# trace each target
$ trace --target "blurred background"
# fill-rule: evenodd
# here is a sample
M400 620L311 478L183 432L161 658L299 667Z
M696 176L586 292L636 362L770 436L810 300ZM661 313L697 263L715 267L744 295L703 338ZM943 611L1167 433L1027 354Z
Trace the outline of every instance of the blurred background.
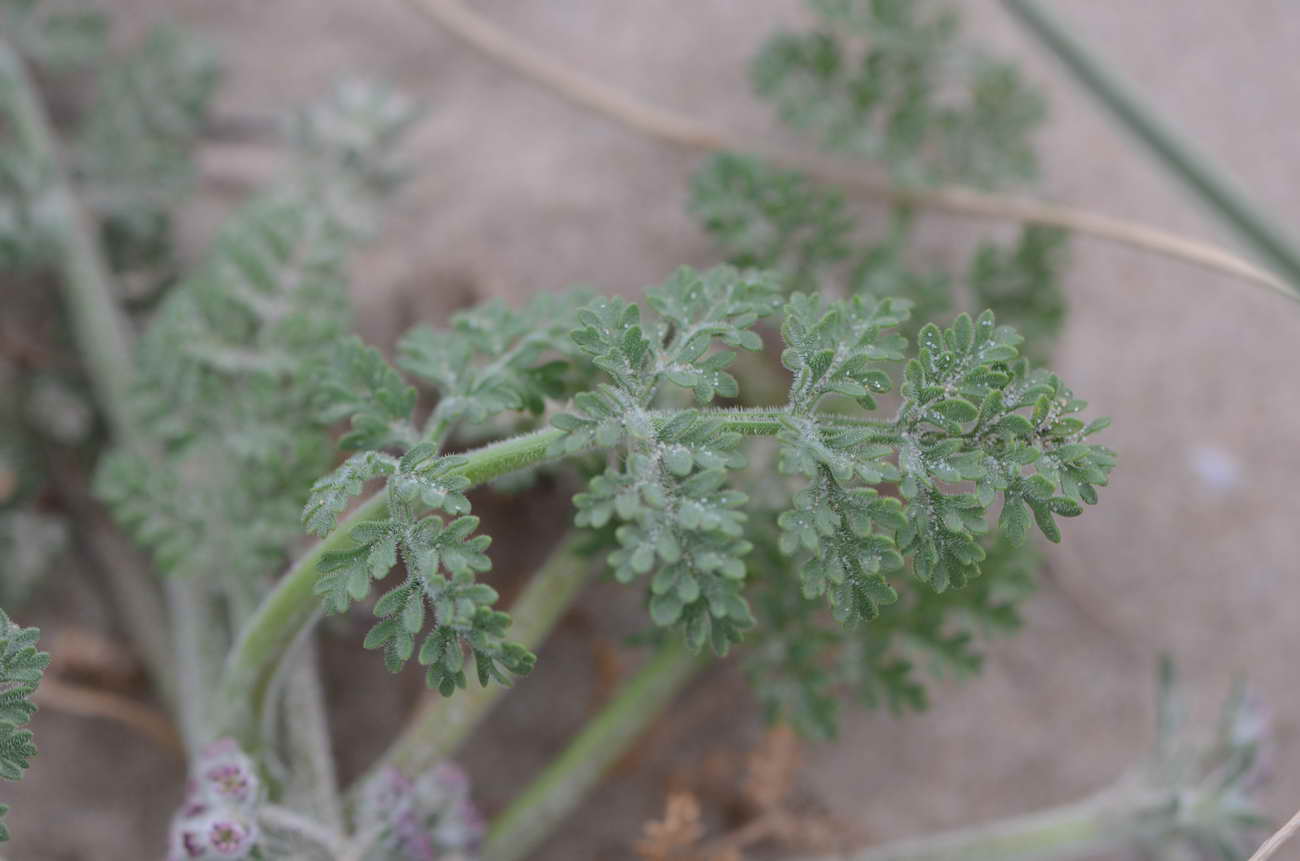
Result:
M802 748L798 791L870 843L1011 814L1080 797L1107 784L1149 748L1156 658L1166 652L1180 665L1191 701L1212 712L1235 674L1244 673L1271 719L1270 782L1262 798L1275 817L1288 817L1300 800L1300 689L1295 668L1300 632L1300 540L1293 501L1300 468L1300 388L1293 383L1300 308L1229 277L1087 237L1075 237L1066 285L1070 314L1056 366L1078 392L1115 423L1103 438L1122 458L1101 506L1065 526L1023 634L995 645L980 678L939 687L929 713L903 718L846 708L840 739ZM201 192L180 221L182 253L197 254L222 216L283 166L258 130L287 108L312 101L343 76L363 74L394 83L426 108L403 150L412 174L387 210L383 230L355 264L354 295L361 335L387 350L413 321L442 322L451 311L490 296L511 300L577 283L632 296L682 263L711 266L719 252L686 214L687 179L702 158L631 131L495 64L395 0L115 0L113 41L122 43L169 17L208 39L225 68L212 130L200 146ZM1284 223L1300 220L1300 10L1290 1L1062 0L1051 5L1065 23ZM769 32L806 19L794 0L643 0L637 3L480 1L473 6L505 30L584 73L646 100L757 140L787 141L746 81L746 63ZM147 859L161 840L183 773L176 754L129 727L49 706L34 722L41 750L28 777L3 797L28 811L10 856L37 861ZM1041 134L1042 197L1230 245L1231 237L990 0L959 3L974 38L1016 62L1050 95L1050 119ZM501 809L525 773L543 763L601 697L600 666L617 659L617 632L588 609L629 597L598 585L462 757L486 813ZM711 751L741 749L762 734L759 714L730 707L746 690L726 666L705 677L538 858L624 858L645 820L660 815L665 786ZM361 769L420 688L419 674L388 678L347 634L325 645L343 769ZM114 624L91 589L77 589L79 559L71 552L50 581L37 584L25 624L114 635ZM555 499L484 502L514 525L514 539L493 545L502 584L540 559L567 517ZM926 213L922 252L956 263L983 238L1012 234L1006 223Z

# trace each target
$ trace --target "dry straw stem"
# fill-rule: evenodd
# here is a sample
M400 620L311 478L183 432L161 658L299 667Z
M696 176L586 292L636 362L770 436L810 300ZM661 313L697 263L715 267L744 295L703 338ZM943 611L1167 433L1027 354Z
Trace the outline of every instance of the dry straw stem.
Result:
M1267 861L1275 856L1278 850L1300 830L1300 812L1297 812L1286 824L1267 840L1251 857L1248 861Z
M1102 214L1025 198L997 195L955 186L924 189L906 189L863 173L861 166L845 160L814 156L763 146L635 98L619 90L585 76L506 33L458 0L405 0L412 7L488 57L545 86L574 103L610 117L635 130L679 146L708 151L730 150L750 153L776 164L795 168L824 181L879 198L952 213L1055 226L1162 255L1230 275L1295 300L1298 294L1278 276L1223 248L1146 225Z
M53 678L44 678L33 697L38 705L53 710L84 717L103 718L119 722L143 734L164 748L184 758L185 749L175 726L165 714L159 710L120 695L79 685Z

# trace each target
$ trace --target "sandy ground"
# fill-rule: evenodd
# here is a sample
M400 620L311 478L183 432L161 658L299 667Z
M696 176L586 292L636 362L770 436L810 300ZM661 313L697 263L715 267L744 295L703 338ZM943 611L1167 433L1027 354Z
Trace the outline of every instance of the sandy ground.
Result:
M1123 459L1102 505L1066 527L1064 552L1053 556L1053 583L1034 601L1027 633L996 648L983 679L943 691L933 712L915 719L853 713L838 743L808 750L803 778L810 793L875 841L1070 800L1106 784L1147 748L1155 656L1165 650L1179 660L1198 702L1215 703L1234 672L1245 671L1274 716L1276 780L1265 796L1274 814L1288 814L1300 798L1300 699L1293 654L1300 632L1293 494L1300 469L1300 395L1289 372L1300 327L1298 309L1220 276L1101 242L1078 240L1068 285L1073 312L1060 363L1063 376L1116 422L1107 439ZM418 174L396 203L384 236L358 267L356 292L364 334L387 345L412 318L436 320L477 296L519 296L578 282L630 294L684 262L708 265L717 255L682 211L694 155L672 150L568 104L486 61L392 0L181 0L119 0L125 23L139 27L168 11L208 35L228 61L221 113L261 116L310 99L347 72L375 74L416 93L430 111L409 146ZM1064 0L1053 5L1098 50L1284 221L1300 216L1300 66L1300 10L1287 0L1226 4L1210 0ZM803 14L795 3L774 0L511 3L478 3L494 21L586 72L643 97L745 134L772 135L768 114L748 96L743 64L767 32ZM46 711L37 720L45 750L17 796L15 859L140 859L156 846L178 776L174 765L126 732ZM987 0L966 2L972 28L1024 64L1051 92L1054 118L1042 138L1046 197L1212 239L1227 235ZM561 641L489 731L519 747L480 743L466 755L489 809L502 803L522 772L563 741L592 685L581 647ZM678 749L655 749L657 763L644 778L618 777L539 858L621 857L642 820L658 811L658 781ZM186 229L195 242L234 199L226 179L266 176L275 166L259 148L222 144L203 153L211 190ZM927 242L966 244L1001 227L987 222L935 218ZM344 725L345 758L355 769L375 745ZM370 673L396 703L410 692L361 660L349 668ZM718 739L754 733L747 722L716 727Z

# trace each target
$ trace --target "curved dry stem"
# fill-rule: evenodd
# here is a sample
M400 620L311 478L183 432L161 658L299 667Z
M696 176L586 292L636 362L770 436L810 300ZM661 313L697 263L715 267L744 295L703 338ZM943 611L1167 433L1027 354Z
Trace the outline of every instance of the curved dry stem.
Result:
M121 695L47 677L41 683L34 696L34 700L39 706L78 716L112 720L130 727L148 737L159 745L183 758L186 752L177 728L164 712Z
M1287 823L1267 840L1260 847L1251 857L1248 861L1267 861L1275 855L1280 848L1300 830L1300 812L1297 812Z
M582 74L503 31L458 0L406 0L409 5L491 59L548 88L573 103L613 118L627 127L676 145L708 151L731 150L753 154L773 163L801 170L812 176L874 197L952 213L1054 226L1158 254L1229 275L1296 300L1298 294L1278 276L1221 247L1144 224L1072 207L1025 198L992 194L957 186L922 189L904 189L882 178L865 175L860 163L763 146L646 102Z

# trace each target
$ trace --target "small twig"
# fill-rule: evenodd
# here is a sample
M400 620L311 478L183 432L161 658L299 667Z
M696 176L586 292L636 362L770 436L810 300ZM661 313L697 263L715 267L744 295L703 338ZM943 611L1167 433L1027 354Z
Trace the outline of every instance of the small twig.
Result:
M147 736L164 748L184 758L185 749L175 725L159 710L120 695L75 684L51 677L45 677L33 697L38 705L53 710L85 717L98 717L116 721L132 728Z
M573 103L608 116L630 128L679 146L708 151L730 150L754 154L766 160L806 172L814 177L892 201L960 214L1056 226L1219 271L1269 289L1294 300L1298 295L1280 277L1221 247L1146 225L1071 207L952 186L929 189L907 189L864 173L861 164L764 146L637 99L617 89L583 75L503 31L458 0L406 0L409 5L490 58L543 85Z
M1300 830L1300 812L1297 812L1286 824L1261 845L1259 849L1250 857L1249 861L1266 861L1274 856L1277 851Z

